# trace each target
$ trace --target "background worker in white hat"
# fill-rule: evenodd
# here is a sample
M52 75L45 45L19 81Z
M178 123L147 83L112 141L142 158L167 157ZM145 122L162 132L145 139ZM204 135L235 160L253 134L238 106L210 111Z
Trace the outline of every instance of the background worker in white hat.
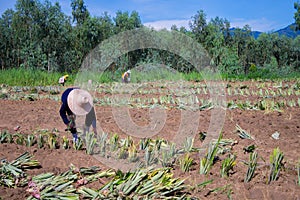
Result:
M94 130L95 133L96 129L96 119L94 110L93 105L93 99L89 92L86 91L78 88L67 88L63 93L61 98L62 104L60 110L60 115L63 121L67 127L71 132L73 136L73 142L77 142L78 138L75 120L76 116L85 115L86 115L86 123L90 121L93 126Z
M70 75L65 75L59 78L59 84L62 84L64 87L64 85L67 80L69 76Z
M122 74L122 82L125 83L129 83L130 82L130 78L131 72L132 71L128 70Z

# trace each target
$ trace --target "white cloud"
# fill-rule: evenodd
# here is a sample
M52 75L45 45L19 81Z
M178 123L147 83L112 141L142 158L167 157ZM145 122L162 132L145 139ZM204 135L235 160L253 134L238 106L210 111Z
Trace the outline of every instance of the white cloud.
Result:
M275 31L281 28L283 28L287 25L282 24L278 24L277 22L269 20L265 18L257 19L253 19L249 20L241 18L237 18L230 21L230 23L231 27L239 28L243 28L244 26L248 24L251 28L252 31L269 32ZM183 26L184 27L189 30L189 24L190 20L186 19L188 20L161 20L150 22L144 23L145 26L153 28L156 30L160 30L166 28L164 29L170 30L172 25L176 25L179 28ZM206 21L209 22L209 20Z
M247 19L237 18L239 19L235 19L231 20L230 25L231 23L231 27L239 28L243 28L244 26L248 24L251 28L252 31L271 32L280 28L283 28L283 25L281 25L275 22L276 21L271 21L265 18L257 19L245 20Z
M156 21L144 23L144 25L155 29L156 30L160 30L166 28L164 29L170 30L172 25L175 25L179 28L183 26L184 27L187 29L189 28L189 20L158 20L160 21Z

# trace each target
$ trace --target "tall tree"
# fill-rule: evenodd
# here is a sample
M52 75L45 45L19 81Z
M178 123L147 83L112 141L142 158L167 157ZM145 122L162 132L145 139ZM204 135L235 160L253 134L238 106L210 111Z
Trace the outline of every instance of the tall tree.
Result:
M294 7L296 10L296 12L294 14L294 18L297 25L297 30L300 30L300 2L299 1L294 3Z
M133 11L129 16L129 12L127 12L117 11L116 16L114 19L115 24L116 28L116 33L119 33L123 31L130 30L136 28L142 27L142 26L141 20L139 14L135 11Z
M235 46L236 50L238 56L240 61L240 65L244 67L244 73L247 73L250 63L250 56L249 58L250 49L253 48L253 39L251 35L251 29L249 25L245 25L242 29L238 28L237 27L234 31L233 42Z
M223 30L224 32L225 27L223 21L223 19L218 18L220 17L215 17L217 18L211 20L206 27L206 35L203 42L204 46L210 54L210 55L212 58L213 63L217 66L220 64L223 50L224 47L225 49L225 40Z
M105 11L102 17L101 15L98 19L100 20L101 27L100 27L103 40L108 38L114 34L114 26L115 28L113 20L110 15L106 12Z
M129 12L127 12L117 11L116 16L114 19L115 25L115 33L118 33L129 30L142 27L142 25L139 14L135 11L133 11L129 16ZM138 62L138 59L141 55L142 50L137 50L137 51L126 53L127 54L121 56L118 60L119 64L118 65L124 70L133 66ZM127 49L128 43L126 42L122 45Z
M63 55L72 48L70 34L69 34L71 27L70 18L65 15L62 11L60 6L57 1L53 6L49 0L46 0L43 9L44 16L43 14L44 19L41 25L43 34L43 37L41 41L41 45L45 54L46 58L45 65L44 67L49 71L54 70L64 70L65 66L65 61Z
M197 11L197 14L193 16L192 17L192 22L189 23L190 28L192 32L196 38L198 42L203 43L205 39L206 34L205 30L206 31L207 22L206 21L206 15L203 10L199 10L201 11Z
M12 9L8 9L3 13L1 18L0 19L0 64L2 69L10 67L13 67L14 63L14 40L13 36L12 23L14 12Z
M292 51L291 54L291 58L293 62L294 63L292 63L295 69L298 70L300 69L300 36L298 36L292 41L292 45L291 47Z
M272 38L269 34L265 33L261 33L257 39L256 54L255 59L256 57L256 64L260 66L265 66L263 65L267 64L271 62L272 53L273 49L273 45Z
M225 40L225 44L228 46L232 44L232 37L230 29L230 22L226 19L225 18L224 24L225 28L224 26L224 34Z
M72 14L73 18L73 22L76 22L76 25L82 25L86 19L88 19L90 15L83 0L72 0L71 2Z
M272 34L273 48L272 46L273 51L272 52L277 62L279 68L285 66L283 65L289 64L289 57L291 44L291 40L285 36L280 36L277 34Z
M36 56L40 53L36 49L37 45L36 41L40 41L40 28L39 23L41 19L41 12L40 14L41 5L38 1L30 0L18 0L16 3L16 11L13 18L12 25L13 30L14 34L14 39L16 44L17 58L18 62L17 66L31 67L35 65Z

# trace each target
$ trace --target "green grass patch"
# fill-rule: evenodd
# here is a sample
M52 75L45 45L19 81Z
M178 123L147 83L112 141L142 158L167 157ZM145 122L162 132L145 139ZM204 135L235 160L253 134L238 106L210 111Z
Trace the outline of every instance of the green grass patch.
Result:
M20 68L11 68L13 69L1 70L0 77L0 84L3 84L11 86L48 86L59 85L58 81L60 77L68 73L48 72L40 70ZM106 72L99 74L92 72L90 73L80 74L80 79L90 79L95 80L99 83L106 83L114 81L117 81L111 72ZM77 74L68 74L69 77L65 85L73 85L77 78ZM82 81L78 79L77 81ZM121 81L121 75L120 78Z
M207 72L201 72L193 71L189 73L181 73L169 67L154 66L147 64L144 66L131 69L131 82L135 83L157 81L163 80L174 81L178 81L182 80L189 81L218 80L236 81L255 80L261 81L266 80L299 80L300 72L285 73L285 70L276 70L272 71L267 69L263 69L252 72L246 75L242 74L238 75L226 74L220 74L216 72L211 73ZM43 71L43 70L19 68L13 68L5 70L1 70L0 77L0 84L3 84L11 86L41 86L58 85L58 79L68 73L51 72ZM69 78L65 85L67 86L77 84L76 82L85 82L90 79L98 83L122 82L121 78L122 72L118 70L114 72L106 71L97 73L93 71L89 72L82 72L69 74Z
M0 84L4 84L12 86L39 86L54 85L58 85L58 81L59 79L63 74L55 72L49 72L38 70L20 68L16 69L16 68L6 70L2 70L0 74ZM72 80L72 76L69 76L70 80Z

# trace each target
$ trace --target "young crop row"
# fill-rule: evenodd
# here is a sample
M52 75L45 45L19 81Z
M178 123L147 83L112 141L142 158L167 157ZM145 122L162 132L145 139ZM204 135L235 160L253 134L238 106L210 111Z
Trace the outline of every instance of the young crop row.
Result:
M178 147L174 144L162 139L152 139L148 138L142 139L136 142L129 136L125 138L120 138L118 134L110 134L104 133L97 135L88 132L86 135L81 135L79 142L73 145L74 150L84 150L88 154L113 159L117 161L121 161L128 164L132 163L139 168L158 167L178 167L183 172L187 172L193 170L192 165L198 162L192 156L198 154L201 149L193 147L194 142L194 138L186 138L182 146ZM208 173L215 164L216 158L221 156L225 157L221 162L220 177L229 177L234 168L237 164L236 157L232 150L232 146L237 143L231 139L223 139L221 133L217 140L212 140L207 148L205 156L199 160L199 173L204 175ZM6 131L0 132L0 143L10 143L14 142L17 144L31 146L37 144L38 148L48 147L52 149L61 148L67 149L71 148L70 142L66 137L62 137L60 145L58 142L60 137L53 133L47 132L41 133L37 135L32 134L25 136L19 133L15 134L11 134ZM267 183L277 180L281 171L284 167L283 161L284 157L283 153L279 148L275 148L270 156L269 169ZM249 183L255 174L258 166L258 160L260 159L265 162L264 158L260 158L255 150L258 146L252 145L243 148L245 153L249 153L249 160L242 162L248 167L244 181ZM254 137L237 125L236 126L236 132L241 139L246 139L254 141ZM298 183L300 186L299 167L299 163L296 167L298 175ZM205 133L201 133L199 140L205 140ZM4 185L6 181L2 181Z
M58 94L61 92L61 88L58 86L13 86L9 87L4 85L3 84L0 88L2 91L2 93L22 93L26 92L31 93L49 93L53 95Z
M295 95L296 96L300 96L300 89L292 87L286 88L268 87L270 88L248 88L247 86L235 87L226 87L215 85L217 86L204 86L193 88L195 87L184 87L181 85L174 85L171 87L167 87L159 88L161 87L153 88L149 88L139 87L136 89L126 88L125 86L121 87L118 89L110 89L108 88L104 89L102 88L97 90L98 93L113 94L121 94L144 95L177 95L179 94L184 95L188 95L192 94L197 95L209 95L214 92L216 95L224 95L225 92L227 96L237 96L241 95L244 96L267 97L286 97ZM131 86L133 88L135 87L132 84Z
M204 95L208 94L212 91L216 92L226 92L227 95L239 95L272 96L281 96L300 95L300 81L284 83L282 81L264 82L261 83L257 82L244 83L242 82L236 83L228 82L230 83L222 82L189 82L185 81L175 82L158 82L142 83L133 83L124 85L124 84L115 82L113 83L106 83L94 85L88 88L91 91L99 93L112 94L125 94L130 93L147 95L145 94L177 94L178 92L188 94L193 94ZM60 93L61 88L58 86L11 86L1 85L0 90L4 93L18 93L25 92L34 94L43 92L48 93L55 95Z
M273 99L275 98L265 98L253 100L253 99L228 100L223 103L218 101L212 102L208 97L202 98L195 95L189 95L180 97L176 96L168 95L164 95L157 97L130 97L129 99L123 98L113 97L107 96L99 98L94 98L95 105L102 106L129 106L133 108L152 108L157 107L165 109L169 109L173 108L183 110L208 110L217 106L221 106L224 108L233 109L252 110L275 111L281 111L288 107L300 107L300 98L292 97L287 99L283 98ZM33 101L39 99L51 99L56 101L60 101L60 97L56 95L43 95L31 94L27 95L21 94L13 94L9 97L12 99L19 100L26 100Z
M290 88L283 90L279 88L280 89L267 88L261 89L263 88L257 89L250 89L244 88L246 89L236 88L228 88L226 89L228 97L229 96L240 96L238 95L245 96L263 97L268 98L283 97L294 96L292 95L299 96L300 96L300 90L296 90L292 88Z
M225 108L232 109L252 110L275 111L281 111L288 107L300 107L300 98L296 99L274 99L248 100L231 100L227 101L226 105L216 105L223 102L213 102L209 99L203 98L199 98L196 96L176 97L170 96L162 96L158 98L154 97L150 98L143 98L139 97L135 98L131 97L130 99L115 99L110 97L96 98L94 100L95 104L101 106L129 106L135 108L149 108L158 107L168 109L172 108L190 110L208 110L217 106L221 106Z

